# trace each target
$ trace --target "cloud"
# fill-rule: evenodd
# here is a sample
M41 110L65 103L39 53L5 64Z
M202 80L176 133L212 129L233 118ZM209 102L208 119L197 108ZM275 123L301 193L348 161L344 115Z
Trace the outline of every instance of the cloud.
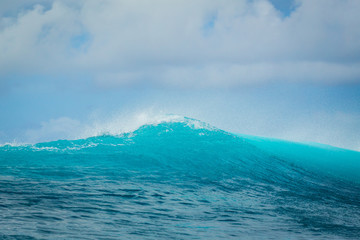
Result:
M36 4L40 4L44 6L46 6L46 8L50 8L53 2L53 0L19 0L15 1L1 1L0 4L0 16L7 17L15 17L20 13L30 9Z
M169 87L229 87L278 81L333 83L360 82L360 18L358 13L360 9L360 2L356 0L320 0L316 1L302 0L297 1L298 7L286 18L267 0L243 1L210 1L206 0L186 1L144 1L116 0L54 1L31 1L32 5L22 9L18 15L0 18L0 75L4 76L20 72L24 75L37 74L73 74L86 72L92 77L88 79L97 87L120 87L144 84ZM5 76L1 81L9 81Z

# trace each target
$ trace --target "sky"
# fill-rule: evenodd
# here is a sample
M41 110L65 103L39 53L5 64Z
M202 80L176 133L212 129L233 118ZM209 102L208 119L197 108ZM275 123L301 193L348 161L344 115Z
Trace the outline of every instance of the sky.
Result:
M0 143L30 143L62 139L74 139L107 132L113 134L129 129L131 125L144 123L168 114L173 114L195 118L230 132L305 142L317 142L360 151L360 59L360 0L350 0L172 0L134 1L126 0L2 0L0 4Z

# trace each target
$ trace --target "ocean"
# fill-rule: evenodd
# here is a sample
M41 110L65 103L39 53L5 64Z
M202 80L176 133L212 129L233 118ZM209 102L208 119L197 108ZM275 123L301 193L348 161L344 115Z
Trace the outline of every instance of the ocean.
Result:
M0 239L360 239L360 152L311 143L297 143L230 133L193 119L184 118L180 120L165 121L154 124L146 124L131 132L103 135L74 140L61 140L43 143L15 145L7 144L0 146Z

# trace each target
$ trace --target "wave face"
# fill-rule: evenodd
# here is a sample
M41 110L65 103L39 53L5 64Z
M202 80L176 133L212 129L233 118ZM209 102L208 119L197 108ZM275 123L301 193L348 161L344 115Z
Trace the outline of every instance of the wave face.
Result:
M76 140L62 140L32 145L11 146L5 145L0 147L0 239L189 239L357 239L360 235L360 153L331 147L323 147L231 134L195 120L185 118L181 121L173 121L143 126L135 131L115 136L105 135Z

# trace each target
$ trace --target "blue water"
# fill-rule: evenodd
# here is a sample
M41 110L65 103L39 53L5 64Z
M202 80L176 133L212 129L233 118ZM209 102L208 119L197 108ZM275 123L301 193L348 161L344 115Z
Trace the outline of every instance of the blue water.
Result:
M106 135L77 140L62 140L51 142L17 146L5 145L0 147L0 239L360 239L360 153L321 145L301 144L229 133L190 119L180 121L163 122L155 125L144 125L135 131L114 136Z

